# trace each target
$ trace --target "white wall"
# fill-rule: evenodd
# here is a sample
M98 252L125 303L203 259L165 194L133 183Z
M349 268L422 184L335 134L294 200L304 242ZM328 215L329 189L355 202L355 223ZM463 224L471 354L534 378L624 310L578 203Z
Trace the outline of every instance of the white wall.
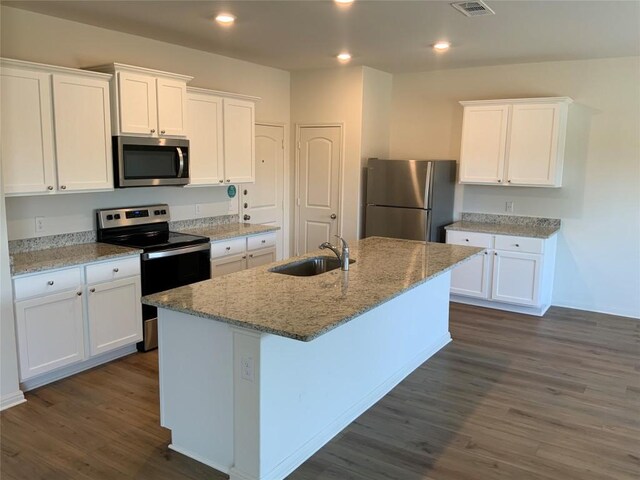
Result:
M360 222L359 237L364 236L364 227L363 223L366 197L366 167L368 158L389 158L390 142L390 124L393 77L391 74L363 66L363 95L362 112L361 169L362 179L360 189L360 212L359 216Z
M458 189L458 210L504 214L505 201L514 201L516 214L562 218L562 230L559 238L553 304L636 317L640 317L640 91L640 58L626 58L537 63L461 69L394 76L391 128L391 155L395 157L444 158L459 159L462 116L461 100L548 96L571 96L575 103L570 107L563 184L561 189L510 187L468 186Z
M1 7L0 56L76 68L115 62L124 63L195 76L189 85L263 97L256 105L256 121L284 123L289 126L290 106L289 73L284 71L180 46L8 7ZM195 218L195 203L204 205L201 216L226 214L230 211L225 187L211 187L194 189L161 188L124 190L108 193L12 198L7 199L9 239L35 236L35 216L45 216L45 235L93 229L94 209L115 206L140 205L159 202L169 203L173 219ZM237 213L237 197L232 211Z
M342 123L344 139L342 187L342 205L340 215L340 232L348 241L358 238L359 216L359 197L362 125L363 67L343 67L341 68L294 72L291 76L291 121L293 126L301 124ZM295 129L291 139L295 142ZM295 185L295 179L292 175L292 185ZM291 195L295 195L294 188Z

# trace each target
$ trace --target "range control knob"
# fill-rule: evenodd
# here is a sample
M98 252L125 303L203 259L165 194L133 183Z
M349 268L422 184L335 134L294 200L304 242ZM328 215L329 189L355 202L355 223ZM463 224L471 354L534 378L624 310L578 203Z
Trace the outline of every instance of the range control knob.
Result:
M167 213L168 212L164 209L162 209L161 212L162 215L166 215Z
M160 215L160 210L155 210L154 213L154 215Z
M112 214L110 214L106 216L106 219L109 221L114 219L112 218L114 218Z
M119 220L121 217L121 215L119 214L115 214L114 217L114 219Z

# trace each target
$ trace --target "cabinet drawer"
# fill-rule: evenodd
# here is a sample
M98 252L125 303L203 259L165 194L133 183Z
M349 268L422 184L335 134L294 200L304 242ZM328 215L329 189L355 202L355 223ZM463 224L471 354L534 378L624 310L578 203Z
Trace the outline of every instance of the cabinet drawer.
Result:
M522 237L497 235L495 237L495 249L509 251L531 253L542 253L544 240L538 238Z
M241 238L236 238L219 241L211 243L211 258L218 258L227 256L232 255L243 254L246 250L246 237L239 237Z
M484 248L492 248L492 234L461 231L447 231L447 243L451 244L462 245Z
M274 233L265 234L247 237L247 249L251 251L263 248L273 247L276 243L276 234Z
M19 300L35 296L40 296L50 294L80 287L81 283L81 272L80 267L70 268L71 269L58 270L17 278L14 281L14 287L15 299Z
M86 274L87 284L91 284L110 281L140 274L140 256L128 257L112 261L88 265L86 268Z

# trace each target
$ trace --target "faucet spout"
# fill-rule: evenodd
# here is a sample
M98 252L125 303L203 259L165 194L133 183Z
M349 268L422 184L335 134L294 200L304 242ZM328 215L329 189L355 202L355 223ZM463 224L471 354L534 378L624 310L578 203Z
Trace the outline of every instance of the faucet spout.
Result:
M342 243L342 248L341 252L339 247L334 246L328 242L324 242L318 247L321 249L330 249L337 257L341 264L341 270L345 271L349 271L349 247L346 241L340 236L336 235L336 237L340 239Z

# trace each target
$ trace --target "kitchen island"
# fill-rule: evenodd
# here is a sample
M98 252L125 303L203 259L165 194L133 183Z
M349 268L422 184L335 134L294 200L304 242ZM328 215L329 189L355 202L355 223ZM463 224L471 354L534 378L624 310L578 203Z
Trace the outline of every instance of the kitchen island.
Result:
M172 431L171 448L230 475L231 480L281 480L451 340L448 325L450 269L483 251L479 248L372 237L352 244L351 257L355 261L348 272L335 270L311 277L295 277L269 271L275 267L326 253L314 253L145 297L143 303L159 307L159 349L161 424Z

